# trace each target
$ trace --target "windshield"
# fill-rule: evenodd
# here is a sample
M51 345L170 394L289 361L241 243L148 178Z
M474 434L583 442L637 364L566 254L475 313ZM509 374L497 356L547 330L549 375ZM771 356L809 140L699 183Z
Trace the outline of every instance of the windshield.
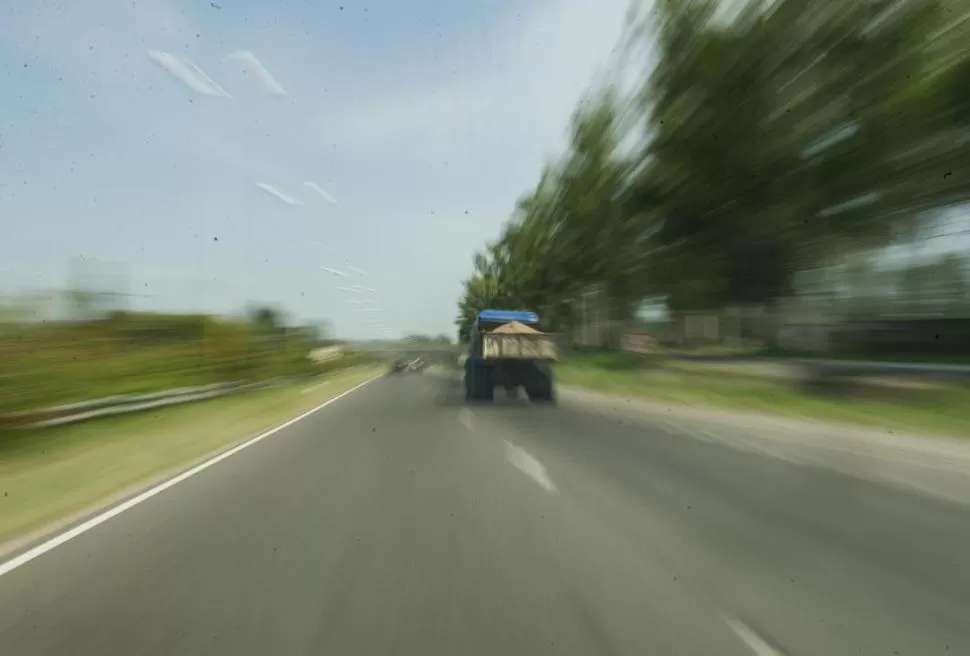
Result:
M0 13L0 656L171 654L715 655L970 654L970 166L970 0L7 0Z

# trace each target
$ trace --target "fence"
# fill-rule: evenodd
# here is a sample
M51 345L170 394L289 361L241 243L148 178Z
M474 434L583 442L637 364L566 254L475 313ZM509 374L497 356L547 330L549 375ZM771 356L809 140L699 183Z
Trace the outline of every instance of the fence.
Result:
M648 333L663 347L682 348L713 347L770 348L777 350L822 357L839 353L884 355L970 356L970 320L964 316L895 316L888 313L892 306L888 303L880 310L874 307L863 310L845 302L835 303L831 295L811 294L780 298L766 305L674 312L662 319L618 321L611 317L611 302L601 287L592 286L572 300L573 318L565 336L568 346L577 349L628 348L625 341L628 334Z
M644 331L631 331L623 334L620 340L620 346L622 350L633 353L637 353L647 355L655 352L658 348L657 341L652 335Z
M309 355L309 359L317 364L332 361L343 357L345 353L344 347L340 345L333 345L312 350Z

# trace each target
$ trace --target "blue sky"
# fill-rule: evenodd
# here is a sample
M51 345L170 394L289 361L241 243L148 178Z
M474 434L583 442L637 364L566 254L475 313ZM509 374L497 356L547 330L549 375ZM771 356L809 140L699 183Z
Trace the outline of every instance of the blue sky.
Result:
M12 2L0 22L0 221L0 285L4 292L65 287L72 256L119 266L137 308L236 312L250 300L279 304L298 319L328 319L344 337L380 337L378 315L391 336L413 332L451 334L461 279L470 272L472 251L498 232L518 196L535 181L543 160L560 149L575 102L609 57L621 27L627 0L541 0L317 2L135 1L66 2ZM188 58L209 78L180 79L162 64ZM256 184L271 185L299 203L290 205ZM271 77L257 74L254 56ZM304 183L314 182L336 203ZM338 277L321 266L351 274Z

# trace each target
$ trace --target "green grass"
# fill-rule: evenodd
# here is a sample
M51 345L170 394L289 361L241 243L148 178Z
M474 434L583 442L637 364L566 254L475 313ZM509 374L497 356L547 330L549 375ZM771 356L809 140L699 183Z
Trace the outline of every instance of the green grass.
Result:
M314 342L302 333L263 334L245 322L198 316L142 314L80 322L62 322L26 324L0 323L0 415L13 412L121 394L150 392L173 388L233 381L257 381L283 376L322 373L322 369L307 358ZM359 358L359 354L348 353L344 360Z
M263 353L242 359L225 359L207 355L200 345L191 342L125 350L112 345L108 348L56 348L41 344L36 348L21 350L3 362L0 374L0 414L122 394L146 393L176 388L239 380L258 380L293 374L310 374L360 363L363 356L351 352L338 361L316 365L309 363L305 351Z
M786 384L723 372L719 375L702 374L649 366L635 368L621 355L604 354L567 361L557 366L557 375L561 383L619 395L646 397L660 401L731 408L866 425L889 429L952 435L970 435L970 389L956 387L941 387L937 389L899 393L891 400L882 401L842 396L821 396Z
M120 492L177 470L225 446L278 424L325 401L382 371L383 367L363 366L294 385L191 404L57 428L0 435L0 543L38 529L111 498Z
M647 366L658 363L663 360L662 356L651 355L647 356L619 351L590 351L592 352L574 354L568 357L561 366L594 370L613 371L638 371Z
M756 357L790 359L809 359L813 358L846 361L859 361L920 364L945 364L970 365L970 356L957 354L924 354L900 353L842 352L836 352L817 355L764 348L734 353L697 353L697 355L736 355L748 357ZM690 354L689 350L683 353ZM672 354L679 352L666 352Z
M948 354L877 353L863 352L851 352L814 355L771 348L754 346L711 345L713 346L683 347L667 347L661 349L660 355L672 357L685 356L708 357L769 358L794 359L811 358L852 361L894 362L920 364L957 364L966 365L970 364L970 355Z
M663 355L678 356L676 355L715 357L727 356L744 357L753 357L762 355L764 351L763 347L755 346L712 345L710 346L686 347L667 347L662 349Z

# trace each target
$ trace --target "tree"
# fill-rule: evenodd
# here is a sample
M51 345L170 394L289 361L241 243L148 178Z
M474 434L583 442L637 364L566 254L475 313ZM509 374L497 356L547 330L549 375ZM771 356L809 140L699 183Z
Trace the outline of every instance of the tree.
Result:
M311 323L308 327L312 335L314 342L320 345L327 345L334 342L333 335L332 326L330 322L325 320L318 320L318 321Z
M544 168L535 187L520 198L500 236L475 255L473 274L465 282L457 323L465 331L479 309L489 306L534 308L556 326L572 322L572 299L594 285L608 290L613 318L627 318L643 297L662 297L673 310L709 309L742 304L764 305L791 293L798 272L833 264L858 251L867 252L918 231L939 209L970 201L970 52L966 47L970 21L947 26L970 9L969 0L775 0L752 0L727 19L714 0L656 0L653 13L631 11L623 49L638 41L657 58L656 67L642 78L632 101L608 86L587 94L576 109L565 156Z
M255 306L249 312L249 321L260 334L269 335L277 334L282 327L282 320L281 313L274 308L266 306Z

